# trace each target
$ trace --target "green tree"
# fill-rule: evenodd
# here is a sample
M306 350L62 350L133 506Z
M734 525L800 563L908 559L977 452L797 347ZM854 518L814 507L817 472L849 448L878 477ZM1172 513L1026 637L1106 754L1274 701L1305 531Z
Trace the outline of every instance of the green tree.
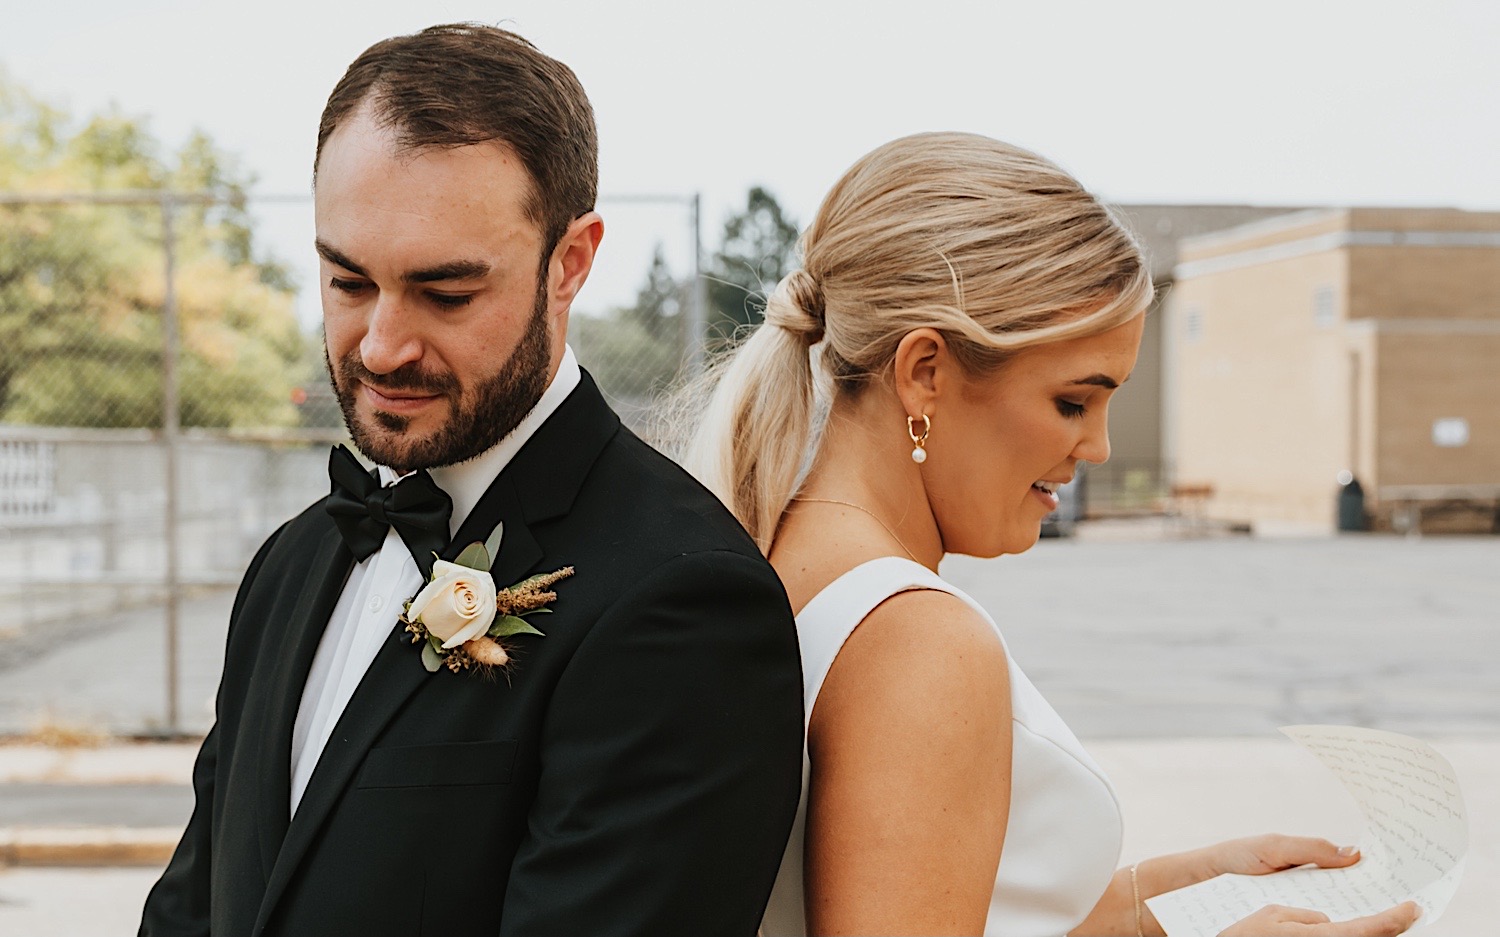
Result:
M223 197L218 204L179 207L174 222L182 424L211 427L292 425L298 417L290 395L307 340L297 327L292 305L294 291L285 267L257 254L244 196L252 178L201 132L167 155L144 121L110 108L75 128L61 111L36 99L0 72L0 192L116 192L123 189L210 191ZM29 205L0 207L0 421L58 425L127 427L162 425L162 310L165 296L162 212L158 205Z
M645 280L631 306L619 308L602 317L575 315L570 326L570 337L583 364L590 369L602 388L619 402L625 399L645 399L659 392L673 381L680 369L690 283L674 278L658 243Z
M662 245L657 243L645 282L638 291L634 304L621 310L622 318L636 323L656 340L677 343L681 341L686 311L690 302L690 283L678 280L673 276L665 258Z
M757 324L763 316L765 298L780 280L795 267L798 227L795 221L787 216L774 196L766 189L756 185L749 190L745 209L730 217L725 225L721 246L714 253L709 264L707 290L710 314L708 323L711 341L722 342L732 338L741 328Z

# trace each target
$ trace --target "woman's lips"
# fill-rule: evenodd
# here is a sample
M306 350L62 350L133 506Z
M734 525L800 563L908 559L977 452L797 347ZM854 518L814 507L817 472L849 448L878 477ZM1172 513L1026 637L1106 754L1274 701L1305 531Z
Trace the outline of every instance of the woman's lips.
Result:
M1056 510L1060 503L1059 497L1055 494L1033 485L1030 489L1031 494L1037 498L1046 508L1049 513Z

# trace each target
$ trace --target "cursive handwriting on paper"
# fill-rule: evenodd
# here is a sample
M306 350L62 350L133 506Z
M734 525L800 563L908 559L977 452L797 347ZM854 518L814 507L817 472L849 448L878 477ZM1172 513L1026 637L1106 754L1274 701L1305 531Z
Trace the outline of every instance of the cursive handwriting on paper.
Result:
M1145 901L1170 937L1210 937L1269 903L1318 910L1336 921L1377 913L1403 901L1415 900L1422 908L1421 926L1436 921L1452 898L1461 877L1468 848L1468 820L1456 775L1447 760L1423 741L1395 733L1347 726L1292 726L1281 731L1306 748L1335 774L1354 800L1365 821L1360 863L1345 869L1299 868L1260 876L1224 875Z

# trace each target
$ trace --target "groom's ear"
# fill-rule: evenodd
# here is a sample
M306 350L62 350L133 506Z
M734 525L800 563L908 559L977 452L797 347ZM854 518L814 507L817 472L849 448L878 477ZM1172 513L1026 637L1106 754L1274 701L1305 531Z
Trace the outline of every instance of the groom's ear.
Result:
M935 329L923 327L912 331L903 337L898 345L894 360L894 379L896 392L908 414L915 417L924 414L933 415L939 399L949 389L954 377L952 372L956 364L943 335Z
M603 218L595 211L588 211L574 220L559 239L547 264L548 315L557 316L565 314L588 277L604 232Z

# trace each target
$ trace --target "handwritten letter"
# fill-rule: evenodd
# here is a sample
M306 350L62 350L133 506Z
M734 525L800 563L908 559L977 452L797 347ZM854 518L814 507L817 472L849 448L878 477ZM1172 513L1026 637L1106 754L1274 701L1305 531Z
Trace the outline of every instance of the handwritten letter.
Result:
M1210 937L1269 903L1316 910L1336 921L1377 913L1405 900L1415 900L1424 910L1418 927L1435 922L1455 893L1468 849L1468 827L1462 796L1452 767L1438 752L1419 740L1391 732L1343 726L1293 726L1281 731L1310 751L1335 774L1354 799L1365 820L1360 863L1347 869L1300 868L1261 876L1225 875L1145 901L1170 937Z

